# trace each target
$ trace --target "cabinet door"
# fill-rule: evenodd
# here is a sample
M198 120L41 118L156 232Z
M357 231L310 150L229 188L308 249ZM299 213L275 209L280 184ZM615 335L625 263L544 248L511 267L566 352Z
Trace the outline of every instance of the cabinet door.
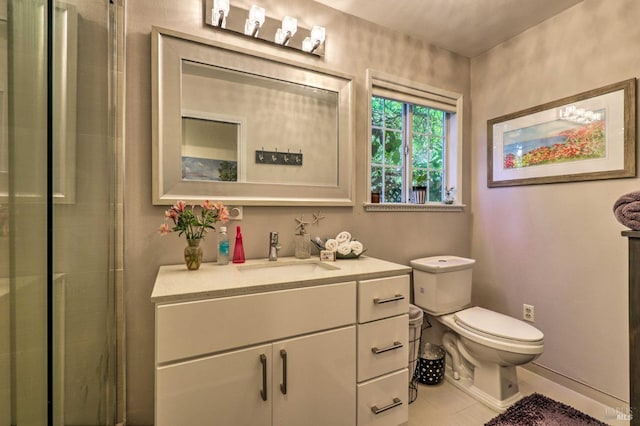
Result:
M260 346L157 368L156 373L156 426L174 426L179 425L202 426L215 425L254 426L271 426L272 393L270 393L272 353L271 345Z
M342 328L278 342L273 344L273 392L274 396L273 407L273 424L279 426L342 426L355 426L356 398L356 386L355 371L356 367L355 326Z

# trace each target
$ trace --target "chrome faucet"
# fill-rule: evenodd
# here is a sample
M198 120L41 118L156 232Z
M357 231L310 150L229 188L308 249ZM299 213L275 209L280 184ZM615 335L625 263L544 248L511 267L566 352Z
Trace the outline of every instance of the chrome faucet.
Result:
M278 252L281 247L279 243L279 236L278 232L270 232L269 255L268 257L269 261L277 261L278 257Z

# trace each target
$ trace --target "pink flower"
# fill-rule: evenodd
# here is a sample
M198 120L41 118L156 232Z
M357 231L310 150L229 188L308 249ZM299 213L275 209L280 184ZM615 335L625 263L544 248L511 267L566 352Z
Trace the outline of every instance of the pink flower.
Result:
M172 231L167 223L163 223L159 228L158 231L162 236L166 235Z
M160 234L165 235L171 232L176 232L181 236L184 234L187 239L199 239L204 238L205 233L209 230L215 230L214 224L219 221L227 222L229 214L224 204L220 202L215 203L205 199L199 206L195 205L188 206L184 201L178 201L164 213L165 219L165 223L157 230ZM169 224L167 219L171 219L173 223L173 227ZM199 208L203 210L198 214L195 210Z

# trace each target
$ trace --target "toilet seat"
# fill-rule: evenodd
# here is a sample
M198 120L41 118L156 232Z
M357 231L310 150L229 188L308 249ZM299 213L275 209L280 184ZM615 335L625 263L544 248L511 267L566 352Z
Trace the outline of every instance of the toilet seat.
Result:
M471 307L455 313L454 318L456 324L472 333L476 333L489 338L499 340L505 342L510 342L527 345L528 344L540 344L543 340L544 336L542 332L536 328L524 322L502 314L479 307Z

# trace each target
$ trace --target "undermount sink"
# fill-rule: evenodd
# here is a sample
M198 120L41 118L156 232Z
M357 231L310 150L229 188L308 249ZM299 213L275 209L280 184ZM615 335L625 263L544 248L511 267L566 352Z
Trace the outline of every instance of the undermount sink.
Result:
M302 274L313 273L323 271L339 270L339 267L328 263L313 259L308 260L296 261L291 260L283 261L269 261L239 265L236 267L242 274L251 273L264 273L293 274Z

